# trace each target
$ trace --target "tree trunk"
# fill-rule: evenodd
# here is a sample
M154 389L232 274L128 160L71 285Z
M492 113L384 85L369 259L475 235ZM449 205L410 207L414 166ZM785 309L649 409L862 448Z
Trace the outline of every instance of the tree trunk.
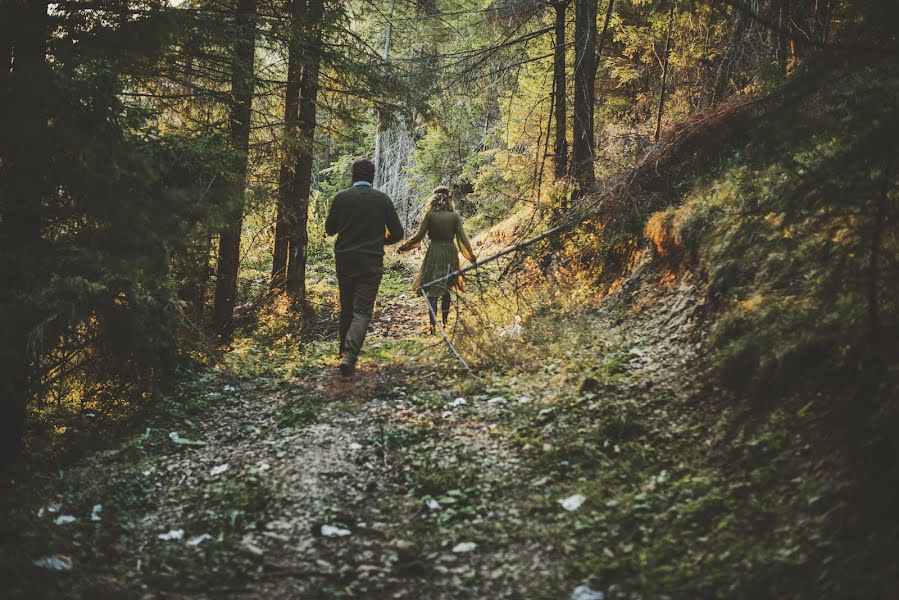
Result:
M14 8L14 2L11 0L0 0L0 74L5 74L10 71L12 64L12 50L13 46L12 39L13 33L11 24L17 22L16 14Z
M597 0L575 0L575 50L572 157L571 172L577 183L576 199L582 197L594 183L594 117L596 62L596 32Z
M567 0L561 0L554 3L555 19L554 62L553 66L555 134L553 152L554 150L554 175L557 180L563 178L567 175L568 163L567 116L566 45L566 20Z
M787 45L785 7L786 0L780 0L778 3L778 28L776 33L777 37L777 45L776 52L779 69L782 74L787 74L787 64L788 50Z
M747 24L747 18L741 10L734 10L734 16L735 20L734 31L730 46L724 56L719 66L716 76L714 91L712 102L713 105L723 100L726 95L733 71L739 60L745 32Z
M894 163L895 149L895 142L891 142L884 154L884 167L881 190L876 202L871 238L871 244L869 257L868 304L870 337L872 344L877 345L881 340L881 322L879 309L880 267L880 257L884 223L886 218L887 201Z
M375 141L374 155L375 175L375 181L371 182L374 186L379 187L384 179L381 174L382 168L382 151L383 135L381 130L382 126L382 118L381 111L378 109L378 117L376 122ZM395 8L395 0L390 1L386 27L384 48L382 56L385 64L388 62L392 35L392 19Z
M236 12L236 31L232 58L230 128L230 143L234 156L228 183L228 192L229 217L226 225L220 233L213 318L214 329L222 338L229 338L232 331L233 313L236 302L241 230L247 173L251 110L254 85L254 65L257 0L238 0Z
M600 61L602 53L607 37L607 31L609 26L614 5L614 0L609 0L606 9L606 13L604 19L603 27L599 35L596 52L596 68L598 69L600 65Z
M314 138L316 123L316 107L321 59L322 28L321 23L324 11L324 0L309 0L309 30L310 48L307 54L308 60L304 66L300 86L299 121L299 143L294 182L296 203L292 214L287 281L287 290L295 308L301 309L305 308L306 288L305 273L307 261L308 239L307 223L314 153Z
M657 144L660 138L666 91L666 87L669 70L669 62L671 43L671 37L676 4L673 1L670 8L663 61L663 69L660 87L660 91L654 140Z
M282 160L280 168L278 198L271 285L272 289L282 289L286 288L288 253L290 230L290 207L295 204L294 181L294 167L296 160L297 133L301 69L300 58L302 37L303 33L301 23L301 0L288 0L290 5L290 37L288 55L287 86L286 84Z
M14 66L0 72L0 153L5 159L0 175L0 253L3 257L0 292L0 426L0 472L6 474L15 462L25 430L30 369L29 334L42 318L29 301L18 296L34 291L36 285L34 263L42 257L42 204L46 188L46 166L48 137L47 102L52 95L46 57L48 34L48 1L8 0L0 6L0 19L15 19L15 28L9 29L8 56L14 57Z

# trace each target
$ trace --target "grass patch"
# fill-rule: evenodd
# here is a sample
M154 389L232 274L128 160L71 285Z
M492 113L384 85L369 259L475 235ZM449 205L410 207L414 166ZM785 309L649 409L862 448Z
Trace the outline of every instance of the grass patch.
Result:
M214 538L194 547L188 546L183 542L154 542L143 555L141 577L149 585L164 589L212 589L236 580L246 581L261 563L261 558L249 553L240 543L247 532L256 530L270 518L274 502L272 492L256 478L249 477L239 481L225 481L212 486L192 513L193 518L184 524L185 538L208 533Z

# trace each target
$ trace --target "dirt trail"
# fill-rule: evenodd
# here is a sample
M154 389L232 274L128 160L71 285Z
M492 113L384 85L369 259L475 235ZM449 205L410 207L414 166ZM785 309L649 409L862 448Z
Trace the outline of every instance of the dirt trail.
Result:
M583 580L570 568L576 530L568 527L560 496L577 491L545 457L570 451L560 443L586 426L575 422L555 423L582 410L600 410L596 400L576 399L570 410L560 411L559 394L576 385L552 374L553 358L528 382L493 373L463 375L437 337L421 337L426 322L421 304L408 294L387 299L379 305L357 376L341 379L333 356L324 357L291 380L262 377L206 385L216 404L198 418L189 436L207 445L179 447L163 439L172 432L152 432L161 442L136 468L150 492L148 503L121 513L122 535L109 549L95 548L94 565L75 553L74 587L60 579L59 597L224 598L566 598ZM669 343L657 348L648 343L626 355L628 381L642 381L635 395L667 377L664 357L684 359ZM684 301L651 315L650 329L671 318L687 321ZM123 468L120 449L95 457L85 469ZM607 337L622 337L622 330L606 316L589 323ZM89 531L75 532L76 545L91 544ZM177 539L159 539L172 531Z
M446 394L438 394L437 404L417 404L404 386L407 378L441 377L430 367L416 367L414 357L404 366L386 366L364 358L354 378L340 378L334 359L323 359L318 370L273 393L264 379L238 383L229 402L194 434L209 445L157 459L152 475L158 498L153 510L142 519L132 537L159 546L158 535L198 520L196 513L209 486L249 477L260 481L274 494L266 518L241 537L239 549L258 559L258 570L250 579L177 593L181 597L294 598L333 598L346 594L371 598L471 597L462 580L485 575L493 598L512 597L529 587L514 586L519 592L502 583L507 571L539 575L539 548L499 548L462 552L454 540L416 539L420 529L416 522L432 510L403 483L403 468L408 469L408 453L428 432L435 441L424 448L428 461L445 466L473 456L489 467L491 477L513 477L518 461L486 423L498 417L496 404L468 400L463 404ZM409 296L388 300L380 305L366 346L372 351L390 338L422 330L424 321L418 306ZM289 406L314 395L315 418L313 423L281 427L277 421ZM184 539L208 533L215 538L216 531L185 530ZM154 597L138 577L132 583ZM429 350L444 352L435 342ZM126 569L125 578L139 574ZM527 555L530 565L518 564ZM171 573L172 585L179 575ZM216 544L215 539L200 544Z

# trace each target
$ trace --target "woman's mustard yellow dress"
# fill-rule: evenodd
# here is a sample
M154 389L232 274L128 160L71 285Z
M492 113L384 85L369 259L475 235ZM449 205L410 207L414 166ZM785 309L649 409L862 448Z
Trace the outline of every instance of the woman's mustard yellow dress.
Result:
M422 219L418 232L401 246L402 251L416 247L427 236L431 241L413 287L417 292L424 285L439 279L460 268L459 251L470 261L475 261L475 257L463 227L461 218L455 211L428 211ZM439 298L455 287L460 290L464 289L464 281L460 275L445 281L439 285L431 285L424 290L428 298Z

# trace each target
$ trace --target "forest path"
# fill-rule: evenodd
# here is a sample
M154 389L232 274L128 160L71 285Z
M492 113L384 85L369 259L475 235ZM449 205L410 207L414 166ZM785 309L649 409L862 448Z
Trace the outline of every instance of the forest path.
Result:
M65 474L66 483L51 484L34 509L59 503L59 511L78 517L72 525L56 526L44 516L38 524L47 534L29 550L31 560L45 553L72 556L74 571L51 582L55 597L190 598L567 598L577 586L601 585L588 574L619 571L615 538L627 548L631 534L618 532L632 518L617 511L622 480L653 482L670 468L672 432L688 431L687 419L670 414L674 390L658 384L674 377L665 362L685 360L668 335L658 344L645 335L676 322L687 323L692 304L673 294L667 310L649 312L641 328L623 329L613 312L590 312L558 325L560 336L549 349L521 346L529 361L527 368L462 371L437 336L418 335L427 327L423 304L407 293L387 294L380 302L357 374L347 380L338 375L334 340L319 342L301 350L303 364L278 364L264 372L239 366L259 360L250 353L234 350L225 362L232 366L189 378L177 404L193 411L157 423L123 445L91 456ZM90 506L104 504L100 523L89 522Z
M247 560L256 570L251 577L233 577L222 583L199 577L194 586L175 592L182 597L325 598L517 597L546 577L538 544L515 546L466 534L456 526L481 521L488 509L483 498L490 486L520 481L519 460L495 430L504 398L467 397L442 386L443 381L454 384L454 364L422 359L422 353L447 353L438 336L415 336L425 328L424 303L404 293L379 301L365 353L355 377L340 378L333 355L325 355L295 378L280 383L253 377L223 386L226 400L208 421L190 434L208 444L159 458L150 474L157 489L154 507L137 525L151 555L172 546L180 551L198 536L211 536L191 550L198 560L218 544L228 548L229 561ZM491 508L493 527L513 531L523 524L516 510L497 518L501 511ZM176 590L184 585L182 568L162 578ZM184 529L181 540L159 540L159 535ZM238 510L238 530L226 522ZM387 345L389 360L377 358Z

